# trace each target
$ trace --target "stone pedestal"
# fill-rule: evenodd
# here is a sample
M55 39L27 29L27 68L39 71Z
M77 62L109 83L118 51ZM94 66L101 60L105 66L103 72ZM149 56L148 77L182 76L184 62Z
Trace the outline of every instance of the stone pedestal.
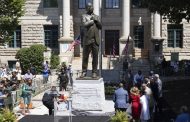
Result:
M101 79L91 79L83 80L85 79L74 80L73 85L73 92L74 90L72 97L72 108L76 110L93 111L102 111L105 103L105 98L104 85L103 78L99 78Z

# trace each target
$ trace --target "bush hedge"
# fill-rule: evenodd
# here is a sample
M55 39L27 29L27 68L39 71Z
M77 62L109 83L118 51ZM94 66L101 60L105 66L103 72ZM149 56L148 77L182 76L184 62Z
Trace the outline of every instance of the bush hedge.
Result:
M129 122L129 120L126 112L118 111L116 111L116 115L112 116L111 118L111 122Z
M43 53L46 49L46 47L45 46L40 44L35 44L37 45L32 45L31 47L27 48L23 48L18 51L17 50L16 57L14 58L19 59L23 73L24 73L29 69L31 65L30 65L31 63L34 67L35 65L36 71L37 73L41 73L41 72L43 68L42 63L43 65L44 58Z
M52 53L51 55L50 66L51 64L51 69L57 69L60 63L60 60L58 55L54 53Z
M10 110L6 108L1 110L0 111L0 122L17 122L17 118L13 111Z

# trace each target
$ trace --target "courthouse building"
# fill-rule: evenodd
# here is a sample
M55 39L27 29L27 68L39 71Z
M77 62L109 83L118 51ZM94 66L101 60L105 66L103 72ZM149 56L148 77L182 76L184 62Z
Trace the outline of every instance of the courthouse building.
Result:
M16 60L15 55L18 50L24 47L28 47L34 44L42 44L48 47L49 51L57 51L62 61L70 62L73 56L81 57L82 46L78 45L71 51L67 51L68 48L72 41L80 35L83 37L83 33L81 23L81 15L85 13L85 6L87 2L92 2L94 7L94 13L100 16L102 24L102 30L100 33L102 41L102 53L104 57L108 56L113 54L113 46L116 57L126 57L137 60L141 59L156 61L159 57L164 56L167 60L171 60L173 56L177 60L190 59L190 24L184 20L181 24L174 24L170 23L166 20L163 20L161 16L157 13L152 13L139 2L139 0L25 0L25 12L24 16L20 18L20 23L13 35L13 39L8 46L0 46L0 57L1 63L6 63L10 65L14 64ZM128 50L125 52L125 47L128 39L129 36Z

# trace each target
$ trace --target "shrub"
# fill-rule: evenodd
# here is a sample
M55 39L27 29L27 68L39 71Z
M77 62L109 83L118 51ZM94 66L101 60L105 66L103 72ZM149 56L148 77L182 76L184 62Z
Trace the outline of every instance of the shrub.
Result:
M116 88L113 86L105 86L105 95L113 95Z
M10 110L6 108L2 110L0 114L0 122L16 122L16 118L17 119L15 114L13 113L15 112L10 111Z
M129 122L128 117L126 112L118 111L115 113L117 114L111 117L111 122Z
M51 69L55 69L58 68L58 67L60 63L60 61L59 56L54 53L52 53L50 62L51 68Z
M33 45L29 48L23 48L19 50L16 54L16 57L15 58L20 60L21 65L23 72L26 72L30 67L30 63L34 66L35 66L37 74L38 72L39 74L42 70L43 69L42 64L44 60L43 52L45 51L46 47L44 45L36 44L37 45Z

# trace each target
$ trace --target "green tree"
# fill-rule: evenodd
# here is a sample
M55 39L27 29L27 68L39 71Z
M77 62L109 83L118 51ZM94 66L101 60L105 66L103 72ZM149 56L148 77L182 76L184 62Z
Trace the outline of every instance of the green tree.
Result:
M54 53L52 53L50 62L51 68L51 69L55 69L58 68L59 64L60 64L60 60L58 55Z
M161 15L165 17L164 18L169 20L169 22L175 23L179 23L183 20L181 19L186 19L188 23L190 19L190 0L180 0L182 1L176 0L142 0L144 5L152 12L156 12L156 11L161 14Z
M31 63L34 67L35 66L37 73L40 73L42 71L43 67L42 65L44 60L43 53L45 51L46 47L44 45L36 44L37 45L33 45L29 48L23 48L18 51L16 55L16 59L19 59L22 66L22 69L25 73L27 70L28 69L29 69L31 65L30 65Z
M0 38L1 42L9 42L11 40L12 36L12 35L14 31L18 25L19 21L19 19L24 13L23 7L24 5L24 0L1 0L0 5Z

